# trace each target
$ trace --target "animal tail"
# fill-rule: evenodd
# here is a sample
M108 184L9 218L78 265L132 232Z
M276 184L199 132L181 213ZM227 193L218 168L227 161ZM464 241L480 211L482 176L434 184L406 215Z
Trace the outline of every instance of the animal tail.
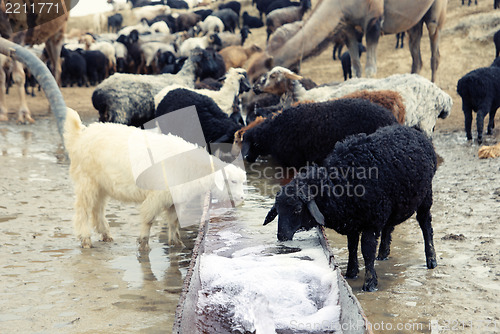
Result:
M85 127L82 123L79 114L74 110L70 108L67 108L65 124L64 125L64 136L65 146L70 154L71 148L80 136L81 132Z

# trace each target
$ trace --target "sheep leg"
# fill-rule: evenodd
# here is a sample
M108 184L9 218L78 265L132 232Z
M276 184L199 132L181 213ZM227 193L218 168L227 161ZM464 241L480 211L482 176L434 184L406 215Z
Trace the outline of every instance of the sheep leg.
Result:
M183 247L185 247L185 246L181 239L180 234L179 223L177 214L174 205L172 205L172 206L166 209L165 212L165 216L168 228L168 244L171 245L179 245Z
M465 125L465 130L467 138L467 140L472 140L471 126L472 124L472 108L468 105L464 103L462 108L464 113Z
M106 199L103 193L99 191L98 197L95 199L94 208L92 211L92 220L94 227L98 233L102 235L102 242L112 242L113 240L112 236L110 235L109 226L104 214L106 203Z
M359 233L354 233L347 235L348 241L348 247L349 255L347 271L345 275L346 278L352 279L357 278L359 270L358 258L357 257L357 252L359 241Z
M92 231L90 227L91 218L93 214L95 202L94 199L95 197L92 191L92 182L89 180L79 180L74 184L76 185L75 189L76 199L75 203L74 230L77 237L81 242L81 248L92 248L91 237ZM86 187L77 186L82 184L91 185Z
M159 200L153 196L150 196L143 202L140 209L141 217L141 230L140 235L138 239L139 247L139 251L149 251L150 249L149 244L150 230L153 223L156 217L163 209Z
M379 234L376 230L364 230L361 237L361 249L363 256L365 264L365 278L362 290L370 292L377 290L378 281L376 272L374 268L374 263L376 251L377 243L377 239Z
M482 143L482 139L484 127L484 120L486 112L484 112L484 108L482 108L478 110L476 120L477 124L476 124L478 136L478 143L480 144Z
M412 66L411 73L419 73L422 67L422 61L420 48L420 44L422 36L423 26L423 22L421 21L418 23L408 31L409 35L409 47L412 58Z
M381 239L379 249L378 255L376 259L379 260L387 260L390 253L391 237L392 232L393 232L395 227L392 225L386 225L382 231Z
M495 126L494 121L497 109L494 107L492 107L492 108L489 115L489 120L487 129L487 133L488 135L492 135L492 132Z
M430 211L432 204L432 191L430 191L429 195L425 198L423 202L418 208L416 217L422 231L424 239L425 246L426 262L428 269L432 269L436 267L437 263L435 251L433 241L433 229L431 224L432 218Z

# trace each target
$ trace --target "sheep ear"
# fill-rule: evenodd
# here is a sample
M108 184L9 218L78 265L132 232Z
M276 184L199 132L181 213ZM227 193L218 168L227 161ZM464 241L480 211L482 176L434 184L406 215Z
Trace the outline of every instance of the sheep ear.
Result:
M292 72L288 73L289 72L285 72L284 75L287 78L291 80L299 80L303 79L303 77Z
M278 214L277 212L276 205L273 205L273 206L268 213L263 224L263 225L267 225L268 224L274 220Z
M271 69L272 69L274 64L274 60L273 57L270 57L266 59L264 64L266 68L270 70Z
M324 216L323 215L320 211L314 199L311 199L307 204L307 206L311 214L316 221L316 222L322 226L325 226Z
M222 171L221 172L220 170L216 172L214 178L214 182L216 186L219 191L223 191L224 190L225 182L224 177Z

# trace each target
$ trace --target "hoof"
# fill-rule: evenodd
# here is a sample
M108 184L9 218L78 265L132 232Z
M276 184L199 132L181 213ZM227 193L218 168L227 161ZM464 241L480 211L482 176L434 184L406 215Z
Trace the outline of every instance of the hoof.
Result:
M149 242L149 238L147 237L142 237L144 238L139 238L138 241L139 246L138 248L139 252L149 252L150 250Z
M86 237L88 238L82 238L81 241L81 246L82 248L86 248L87 249L92 248L92 244L91 243L90 237Z
M113 238L111 236L107 235L103 235L103 240L101 241L106 242L112 242L113 240Z
M433 268L437 267L437 262L435 258L430 258L432 259L427 259L427 268L430 269L435 269Z
M387 256L380 255L376 257L376 260L381 261L385 261L389 259L389 257Z
M374 282L367 283L365 282L362 288L363 291L369 292L373 292L378 290L377 287L377 283L372 283Z
M358 278L358 271L347 271L344 277L347 279L354 279Z

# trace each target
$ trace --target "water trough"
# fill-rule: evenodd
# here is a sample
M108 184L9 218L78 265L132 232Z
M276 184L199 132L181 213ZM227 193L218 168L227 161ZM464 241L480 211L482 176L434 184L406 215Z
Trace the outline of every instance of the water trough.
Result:
M306 232L297 233L294 241L284 243L276 241L276 230L261 226L260 220L251 219L256 213L255 202L238 210L222 212L207 201L190 263L176 311L173 333L185 334L198 333L255 333L259 334L276 333L290 334L297 333L372 333L369 323L357 299L341 274L323 230L319 228Z

